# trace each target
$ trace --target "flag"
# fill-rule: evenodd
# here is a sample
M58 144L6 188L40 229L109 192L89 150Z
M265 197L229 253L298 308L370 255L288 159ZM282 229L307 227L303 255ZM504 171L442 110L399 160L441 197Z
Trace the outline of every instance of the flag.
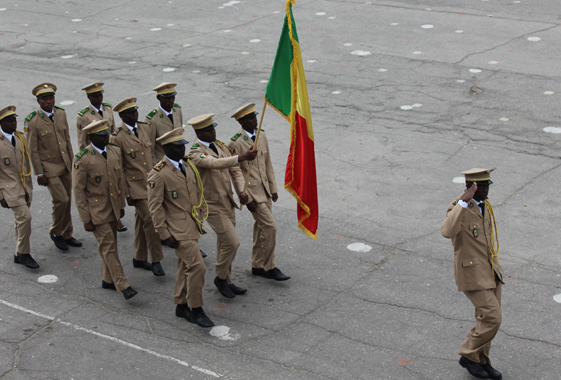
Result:
M285 176L285 188L297 199L297 209L298 225L301 230L312 239L317 239L318 208L317 184L314 145L314 137L307 89L296 26L293 18L292 9L295 0L287 0L286 13L277 51L267 88L264 100L282 115L291 125L291 142Z

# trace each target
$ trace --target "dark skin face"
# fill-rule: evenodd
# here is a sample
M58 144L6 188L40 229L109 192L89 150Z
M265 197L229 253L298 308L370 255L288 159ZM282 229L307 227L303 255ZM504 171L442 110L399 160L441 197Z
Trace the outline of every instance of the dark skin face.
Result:
M159 100L160 104L161 107L168 112L171 112L175 101L175 96L169 97L164 97L160 95L157 95L157 99Z
M215 142L216 138L216 132L215 128L208 128L210 129L198 130L195 131L198 139L205 142L211 143Z
M101 150L104 150L107 145L108 145L109 141L110 134L102 135L95 135L91 134L93 135L89 135L90 140L92 144L96 147Z
M489 188L489 184L480 184L473 182L466 182L466 191L462 198L465 202L472 198L480 202L485 200L488 196ZM463 198L468 198L466 199Z
M0 120L0 124L1 128L4 132L8 134L12 134L16 131L17 127L17 121L16 117L10 117L2 120Z
M41 108L42 109L52 114L55 103L55 96L53 95L48 95L41 97L37 98L37 101Z
M172 144L168 144L163 146L164 150L166 156L175 161L180 161L185 155L186 149L184 144L178 145Z
M238 121L244 130L249 132L251 133L255 133L255 130L258 126L257 118L255 114L251 115L249 115L242 118L238 120Z
M101 109L101 107L103 99L103 93L98 93L96 94L88 94L87 96L91 104L98 109Z
M138 112L135 108L135 110L127 112L123 112L119 113L120 118L121 118L124 123L133 127L135 126L138 120Z

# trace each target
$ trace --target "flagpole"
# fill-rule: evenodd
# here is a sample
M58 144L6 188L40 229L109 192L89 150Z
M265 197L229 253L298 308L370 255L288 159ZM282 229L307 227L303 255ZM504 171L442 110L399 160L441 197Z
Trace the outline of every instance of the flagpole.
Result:
M264 101L263 109L261 114L260 121L259 123L255 141L252 147L252 148L256 148L258 142L261 129L267 103L268 102ZM252 166L253 161L252 159L249 163L248 170L246 176L244 187L242 194L245 194L246 192L249 181L250 174ZM243 206L240 202L240 210L241 210Z

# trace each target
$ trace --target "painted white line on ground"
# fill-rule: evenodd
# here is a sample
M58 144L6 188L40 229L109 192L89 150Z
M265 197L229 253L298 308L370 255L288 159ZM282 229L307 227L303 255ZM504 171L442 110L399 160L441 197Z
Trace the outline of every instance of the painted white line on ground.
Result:
M223 375L217 373L197 366L192 365L186 362L170 356L161 354L156 352L114 337L91 330L72 323L59 320L54 317L31 310L15 304L10 303L0 299L0 303L12 308L41 317L48 320L54 321L77 330L83 331L88 333L120 344L157 357L168 360L216 378L222 377Z

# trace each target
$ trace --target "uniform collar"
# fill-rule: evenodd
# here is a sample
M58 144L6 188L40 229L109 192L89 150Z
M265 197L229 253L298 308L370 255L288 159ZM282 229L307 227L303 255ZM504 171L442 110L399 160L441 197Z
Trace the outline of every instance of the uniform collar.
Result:
M9 142L11 143L11 140L14 135L15 134L7 134L7 133L0 129L2 132L2 133Z
M97 152L101 154L102 152L106 152L106 146L104 150L101 150L98 148L92 143L91 145Z
M166 116L173 115L173 107L172 110L171 112L167 112L166 110L162 108L160 104L159 103L159 107L161 110Z

